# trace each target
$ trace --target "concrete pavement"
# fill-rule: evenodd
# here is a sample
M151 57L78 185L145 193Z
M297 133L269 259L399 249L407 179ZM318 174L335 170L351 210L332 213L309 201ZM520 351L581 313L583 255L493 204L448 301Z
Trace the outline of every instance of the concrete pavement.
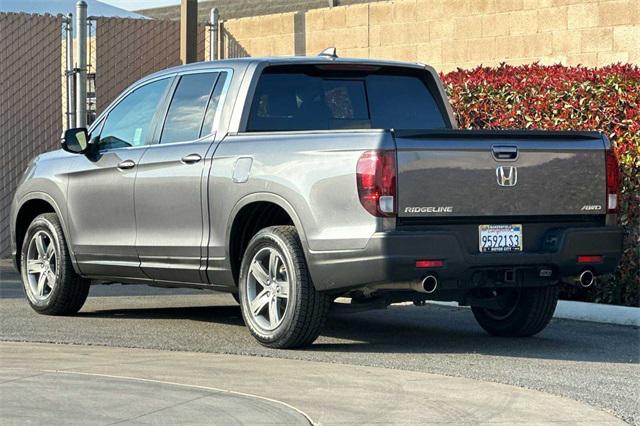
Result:
M157 381L99 375L25 369L0 368L0 424L52 424L103 425L120 423L135 424L284 424L307 425L311 422L304 414L285 404L272 400L205 387L174 384ZM47 356L47 349L38 346L37 351Z
M307 420L301 412L306 413L315 424L358 424L362 423L401 424L471 423L476 424L568 423L617 424L623 423L612 415L572 400L511 386L432 374L380 368L245 356L133 349L3 342L0 346L2 403L0 411L4 422L19 424L28 418L40 424L63 419L102 424L115 422L156 423L206 423L222 424L237 423L304 424ZM243 393L229 395L222 390Z

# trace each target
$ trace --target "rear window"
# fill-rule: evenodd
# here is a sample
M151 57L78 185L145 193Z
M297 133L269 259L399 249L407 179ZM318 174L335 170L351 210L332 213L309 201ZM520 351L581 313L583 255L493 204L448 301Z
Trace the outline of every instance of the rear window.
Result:
M247 131L272 131L388 128L407 129L434 129L447 127L437 102L421 76L406 69L391 70L385 69L376 69L372 71L336 71L320 70L314 67L294 68L273 67L266 70L259 79L251 108L247 127Z

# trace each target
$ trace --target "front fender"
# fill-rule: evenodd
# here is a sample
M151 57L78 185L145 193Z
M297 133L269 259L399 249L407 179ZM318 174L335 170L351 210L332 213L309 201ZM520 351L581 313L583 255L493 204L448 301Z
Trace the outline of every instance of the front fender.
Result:
M67 250L70 255L73 267L76 273L81 273L77 267L75 255L70 244L69 237L69 230L67 224L66 208L64 202L62 205L51 195L45 192L39 191L33 191L20 195L19 200L17 197L13 205L11 215L11 245L12 259L17 270L19 270L18 258L17 254L19 249L17 246L17 238L16 227L18 217L23 207L29 202L34 200L38 200L46 202L52 207L60 222L65 236L65 241L67 246Z

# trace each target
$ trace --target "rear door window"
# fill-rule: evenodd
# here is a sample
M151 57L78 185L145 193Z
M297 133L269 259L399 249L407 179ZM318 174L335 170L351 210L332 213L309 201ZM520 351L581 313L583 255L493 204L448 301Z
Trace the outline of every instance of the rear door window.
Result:
M219 107L222 94L228 76L228 72L221 72L216 82L215 87L208 103L200 136L204 136L213 132L214 121Z
M391 128L412 129L446 128L444 118L434 98L423 80L418 75L404 75L391 72L378 71L370 73L360 71L354 72L331 72L323 73L310 68L308 72L293 72L287 69L279 73L276 66L273 71L268 69L260 77L253 100L247 126L247 131L268 131Z
M181 76L169 107L160 139L160 143L167 143L197 140L200 136L207 107L211 98L214 85L218 77L218 72L208 73L189 74Z

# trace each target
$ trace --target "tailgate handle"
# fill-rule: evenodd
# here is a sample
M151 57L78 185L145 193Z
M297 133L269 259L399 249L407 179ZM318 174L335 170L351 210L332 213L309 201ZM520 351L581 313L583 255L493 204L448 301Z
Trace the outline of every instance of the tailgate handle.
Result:
M512 161L517 159L518 155L518 148L515 146L492 146L492 152L495 159L501 161L507 161L511 160Z

